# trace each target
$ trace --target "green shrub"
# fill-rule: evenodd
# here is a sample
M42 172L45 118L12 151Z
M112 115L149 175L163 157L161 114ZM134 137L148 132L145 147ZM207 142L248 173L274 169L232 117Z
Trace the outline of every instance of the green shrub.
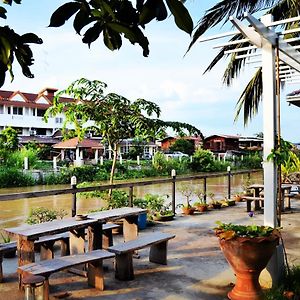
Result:
M194 171L215 171L215 163L213 155L213 153L209 150L198 149L194 154L193 157L192 161L190 164L191 169Z
M299 299L300 293L300 266L293 266L288 273L286 269L286 271L284 276L280 282L278 286L266 291L264 294L264 299L267 300L278 300L295 299L293 300ZM287 295L287 292L289 292L290 296Z
M63 209L59 210L55 210L42 207L39 207L31 209L29 216L26 220L25 222L31 225L40 223L52 221L58 218L58 216L61 220L67 214Z
M31 186L35 184L35 180L34 179L31 175L27 174L25 174L21 171L15 168L2 168L4 167L0 168L0 186L1 188L6 187L14 187L27 186Z
M7 158L6 161L6 166L19 169L23 169L24 167L24 158L28 156L29 168L34 168L36 161L37 163L38 158L38 154L37 150L22 148L22 149L11 153Z

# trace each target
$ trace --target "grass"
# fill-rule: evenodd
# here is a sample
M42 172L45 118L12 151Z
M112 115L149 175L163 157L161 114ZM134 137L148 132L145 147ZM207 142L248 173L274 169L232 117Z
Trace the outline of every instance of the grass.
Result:
M298 266L294 266L288 271L287 269L286 271L280 285L265 292L264 299L267 300L285 300L289 299L294 300L299 300L300 298L300 265Z

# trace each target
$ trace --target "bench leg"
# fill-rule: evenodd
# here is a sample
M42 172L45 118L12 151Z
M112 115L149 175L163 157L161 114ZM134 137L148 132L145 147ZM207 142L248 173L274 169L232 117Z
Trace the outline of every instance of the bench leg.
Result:
M3 267L2 269L3 256L4 255L0 254L0 284L3 280Z
M157 244L152 245L150 249L149 260L149 261L154 263L166 265L167 263L167 242L169 241L164 241Z
M113 246L113 238L112 229L108 229L103 231L102 240L102 245L103 249L107 249L108 247Z
M61 256L65 256L70 255L70 249L69 238L65 239L61 239L60 241L61 247Z
M40 260L46 260L53 259L54 257L54 241L50 241L52 242L45 242L41 244L40 253Z
M247 210L247 212L250 212L251 210L251 204L252 200L246 200Z
M44 300L49 300L49 278L47 277L44 283Z
M103 267L103 263L101 259L99 260L88 264L88 285L100 290L104 290L104 282Z
M127 281L132 280L134 279L133 264L133 257L132 259L133 254L132 252L128 252L128 253L121 254L117 254L115 257L115 278L122 281Z
M123 233L125 242L136 239L138 235L138 216L132 216L125 218L123 222Z
M255 211L260 210L261 206L260 208L260 202L259 204L260 201L259 200L255 200L254 202L255 208L254 207Z

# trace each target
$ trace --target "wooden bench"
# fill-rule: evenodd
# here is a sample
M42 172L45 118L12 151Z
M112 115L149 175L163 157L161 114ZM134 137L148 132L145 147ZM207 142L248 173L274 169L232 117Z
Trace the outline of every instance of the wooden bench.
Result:
M54 246L55 242L60 241L61 245L61 256L65 256L70 254L69 241L69 232L64 233L51 235L42 237L38 240L35 241L35 245L36 249L39 249L40 255L40 260L53 259L54 257ZM107 248L113 245L113 237L112 230L121 226L113 223L104 223L103 226L103 248ZM2 266L3 258L4 254L8 253L8 252L17 250L17 243L16 241L8 243L0 244L0 283L3 279L3 270Z
M112 253L102 249L100 250L96 250L89 252L75 255L59 257L51 260L47 260L41 261L37 263L33 263L18 267L17 271L21 276L36 275L44 276L46 278L45 282L44 291L44 299L47 300L49 299L49 276L54 273L68 268L77 266L83 264L88 264L88 284L100 290L104 290L104 282L102 262L103 259L113 258L115 255Z
M155 233L150 233L137 238L137 239L115 245L108 248L107 250L112 252L116 254L115 261L115 277L120 280L125 281L134 279L133 264L133 257L134 251L150 246L149 261L160 264L167 264L167 241L175 237L175 235L166 233L158 232L153 232Z
M260 207L259 202L262 202L263 204L264 198L260 197L243 196L242 195L242 199L245 200L246 200L247 210L247 212L250 212L251 210L251 205L252 201L255 201L255 210L256 210L260 209L261 205Z
M36 247L40 247L40 256L41 260L52 258L53 258L53 248L54 244L57 240L61 242L61 255L67 255L70 253L69 250L69 237L68 233L64 233L62 234L58 234L50 236L46 236L34 242ZM17 243L18 242L14 241L13 242L2 244L0 244L0 282L2 282L3 278L3 271L2 264L4 255L9 252L18 250L17 249Z

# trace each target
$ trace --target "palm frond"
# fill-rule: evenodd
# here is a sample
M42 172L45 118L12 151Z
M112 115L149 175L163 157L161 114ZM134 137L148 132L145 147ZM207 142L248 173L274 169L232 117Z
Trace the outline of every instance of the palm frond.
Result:
M242 93L237 103L236 108L237 108L235 117L234 121L235 120L236 122L243 108L244 116L244 125L246 126L253 116L257 113L259 105L262 99L263 86L262 85L262 68L259 68L254 75L252 79L251 79Z

